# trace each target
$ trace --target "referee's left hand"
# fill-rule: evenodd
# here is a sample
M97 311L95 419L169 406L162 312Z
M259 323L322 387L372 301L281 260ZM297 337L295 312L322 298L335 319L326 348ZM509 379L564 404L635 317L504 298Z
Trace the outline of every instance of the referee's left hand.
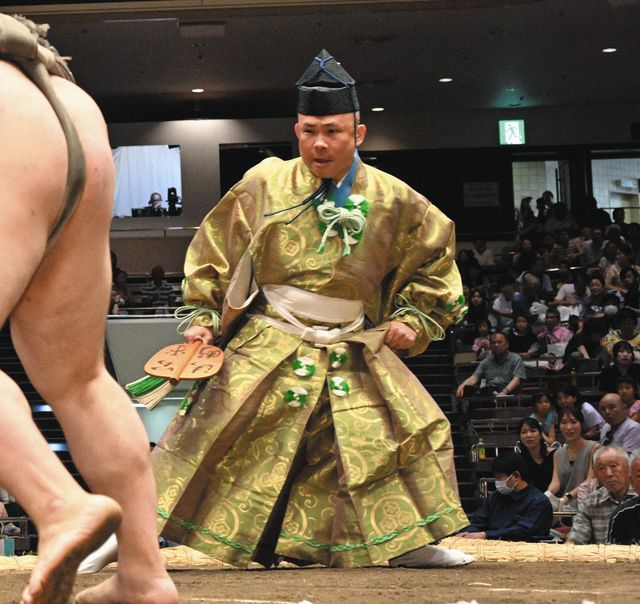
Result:
M406 324L400 321L391 321L384 340L386 345L395 350L405 350L411 348L415 342L418 334L410 327Z

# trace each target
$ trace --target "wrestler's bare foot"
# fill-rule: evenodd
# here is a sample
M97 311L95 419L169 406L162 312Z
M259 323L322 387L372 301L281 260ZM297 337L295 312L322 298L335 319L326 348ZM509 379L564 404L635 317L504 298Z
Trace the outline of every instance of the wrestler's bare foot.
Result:
M139 576L129 581L117 574L96 586L82 592L76 597L75 604L176 604L178 600L177 589L166 572L161 576L143 579Z
M107 497L83 493L69 501L54 503L45 523L39 527L38 561L29 582L22 595L22 604L67 604L72 590L78 565L89 553L95 549L117 529L121 520L121 509L115 501Z

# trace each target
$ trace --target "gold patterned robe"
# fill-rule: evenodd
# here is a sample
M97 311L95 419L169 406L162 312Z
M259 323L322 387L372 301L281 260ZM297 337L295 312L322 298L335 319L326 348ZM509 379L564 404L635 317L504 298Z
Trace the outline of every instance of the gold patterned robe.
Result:
M400 298L446 328L460 309L461 281L454 261L454 224L434 206L404 183L360 161L351 193L364 195L370 206L362 238L345 257L342 238L330 237L322 254L317 251L322 236L315 208L296 216L301 207L274 214L304 200L321 184L300 159L284 161L271 157L249 171L205 218L188 250L185 264L184 303L221 311L229 284L244 253L249 250L256 284L288 285L327 296L361 301L374 328L352 334L339 344L316 345L272 326L263 316L278 316L259 294L226 346L224 366L219 374L190 393L193 402L188 415L175 417L152 456L159 494L159 522L162 535L242 568L255 559L268 565L274 553L291 559L345 567L375 565L454 533L468 524L457 494L449 423L435 402L401 360L383 343L386 325ZM401 317L419 333L410 354L420 354L431 337L415 312ZM302 378L293 371L293 361L302 357L313 360L314 374ZM309 393L304 404L288 403L284 393L299 386ZM338 376L346 381L350 392L342 396L327 387L328 379ZM348 351L338 364L330 353ZM201 316L195 323L208 324Z

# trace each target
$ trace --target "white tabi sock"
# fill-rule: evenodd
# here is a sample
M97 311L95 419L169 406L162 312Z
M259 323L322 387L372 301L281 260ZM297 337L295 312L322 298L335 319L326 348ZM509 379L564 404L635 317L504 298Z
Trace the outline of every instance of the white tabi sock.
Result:
M389 566L394 567L419 568L446 568L460 566L468 564L474 561L474 557L456 549L427 545L397 557L389 560Z
M87 556L80 564L77 572L80 574L86 574L97 573L110 563L117 560L118 548L118 544L115 532L97 549Z

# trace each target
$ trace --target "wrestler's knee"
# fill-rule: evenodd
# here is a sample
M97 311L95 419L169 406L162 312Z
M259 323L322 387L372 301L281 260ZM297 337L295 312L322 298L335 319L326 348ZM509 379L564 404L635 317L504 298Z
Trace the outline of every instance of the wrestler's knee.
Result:
M61 406L72 406L76 404L90 405L92 401L91 392L93 388L93 384L99 377L99 370L86 367L79 367L69 363L67 370L58 374L44 374L38 375L37 371L29 371L28 376L41 397L54 408Z

